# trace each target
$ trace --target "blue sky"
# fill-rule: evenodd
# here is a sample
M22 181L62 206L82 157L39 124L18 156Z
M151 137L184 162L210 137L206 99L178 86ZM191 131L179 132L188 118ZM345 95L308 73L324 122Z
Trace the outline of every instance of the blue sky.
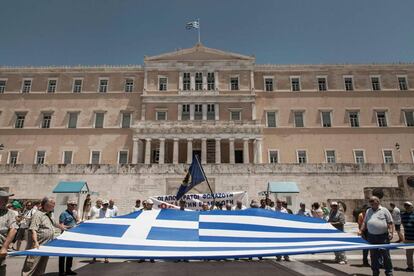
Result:
M200 18L202 42L206 46L248 55L255 55L257 64L271 63L276 64L362 63L414 62L414 0L249 0L150 0L146 1L130 0L1 0L0 13L0 65L11 65L15 66L28 65L49 65L142 64L144 55L153 55L193 46L197 39L197 32L185 30L185 23L195 18Z

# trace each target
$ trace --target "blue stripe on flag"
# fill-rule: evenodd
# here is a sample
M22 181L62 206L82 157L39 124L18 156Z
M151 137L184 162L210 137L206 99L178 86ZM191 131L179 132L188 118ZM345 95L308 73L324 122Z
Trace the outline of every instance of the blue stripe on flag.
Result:
M182 211L170 209L165 209L161 210L157 217L157 220L172 220L191 221L198 221L199 219L199 212L193 211Z
M148 240L161 240L182 241L197 241L199 240L198 229L186 229L172 228L156 227L152 227L147 237Z
M257 250L275 250L292 249L313 248L334 247L349 246L353 244L342 244L316 245L305 245L285 246L257 247L189 247L185 246L181 247L177 246L150 246L139 245L117 244L104 243L84 242L73 241L63 240L54 240L48 244L48 246L55 247L78 248L103 249L101 250L131 250L166 251L234 251ZM362 243L361 246L365 246Z
M199 222L199 229L206 229L225 230L246 231L269 232L298 233L300 236L300 233L343 233L336 229L311 229L307 228L287 227L272 226L256 225L249 224L229 223L225 223L203 222Z
M298 237L292 238L264 238L242 237L235 237L213 236L201 236L200 234L199 241L208 242L235 242L239 243L250 242L276 242L280 243L287 242L285 243L294 242L301 242L324 241L347 242L356 243L365 243L365 241L358 237L343 238L331 237L316 237L302 238Z
M280 219L291 221L303 222L319 224L325 224L327 223L324 219L301 216L296 215L272 211L273 210L267 210L259 208L251 208L244 210L236 210L229 212L224 212L221 210L214 210L207 212L201 214L201 216L217 216L215 215L224 216L252 216Z
M71 232L83 234L94 235L102 236L117 237L122 237L123 235L130 226L131 225L117 225L113 224L95 223L84 223L79 226L71 229L69 231Z
M127 219L129 218L134 219L138 217L142 212L143 211L136 211L125 215L119 216L114 217L117 218L127 218Z

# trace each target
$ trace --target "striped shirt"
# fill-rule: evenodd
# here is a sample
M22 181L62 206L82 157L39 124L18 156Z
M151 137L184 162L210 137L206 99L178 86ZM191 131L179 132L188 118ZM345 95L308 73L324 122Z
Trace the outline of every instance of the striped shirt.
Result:
M414 241L414 212L403 212L401 215L402 225L403 223L404 229L405 239L407 240Z

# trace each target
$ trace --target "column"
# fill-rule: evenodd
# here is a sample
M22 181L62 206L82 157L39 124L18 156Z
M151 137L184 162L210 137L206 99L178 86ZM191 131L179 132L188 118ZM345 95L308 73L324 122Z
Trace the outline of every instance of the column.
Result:
M219 104L215 104L215 120L218 121L219 121Z
M194 120L195 106L194 104L190 104L190 120Z
M221 162L221 140L220 138L216 138L215 141L215 162L216 164L220 164Z
M190 76L190 87L193 92L195 89L195 73L191 73Z
M252 120L255 121L257 119L256 114L256 104L254 103L252 103Z
M234 142L234 138L229 138L229 158L230 164L235 164L235 155Z
M146 94L148 81L148 77L147 70L145 70L144 73L144 87L143 91L144 93L142 94Z
M178 138L174 138L173 141L173 164L178 164L179 154L179 140Z
M139 148L138 144L139 140L136 138L133 139L133 143L132 160L132 164L137 164L138 162L138 146Z
M202 88L204 91L207 90L207 74L208 74L207 72L203 72L202 79L203 85L202 83Z
M262 162L262 138L256 138L254 146L254 153L255 163L257 164L261 164Z
M207 140L206 138L202 138L201 141L201 162L202 164L206 164L207 162Z
M202 104L202 119L203 121L207 120L207 104Z
M164 164L165 162L165 138L160 138L159 140L160 144L159 151L159 164Z
M183 89L183 72L180 72L179 75L179 81L178 88L179 86L179 91L182 91Z
M146 138L145 151L145 164L150 164L151 162L151 138Z
M249 138L244 138L243 141L243 162L244 164L248 164L250 160L249 159Z
M218 73L216 70L214 73L214 79L215 85L214 83L215 90L218 90L219 88L219 84Z
M193 149L192 150L193 143L192 145L193 139L191 138L187 138L187 163L190 164L192 163L192 157Z
M254 80L254 73L252 70L250 73L250 83L251 93L254 94L255 87Z
M178 117L178 121L181 121L182 119L182 104L178 104L178 112L177 110Z

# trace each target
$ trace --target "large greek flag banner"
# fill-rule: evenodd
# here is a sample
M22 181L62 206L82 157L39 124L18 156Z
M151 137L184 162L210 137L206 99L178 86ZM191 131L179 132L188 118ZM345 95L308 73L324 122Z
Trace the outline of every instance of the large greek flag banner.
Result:
M328 223L320 219L298 216L260 209L249 209L241 211L183 211L167 209L162 210L140 211L123 216L87 221L72 229L65 232L54 240L36 249L14 253L13 255L59 256L124 258L135 259L214 259L286 255L355 250L383 247L395 248L401 244L379 245L369 245L361 238L352 234L339 231Z

